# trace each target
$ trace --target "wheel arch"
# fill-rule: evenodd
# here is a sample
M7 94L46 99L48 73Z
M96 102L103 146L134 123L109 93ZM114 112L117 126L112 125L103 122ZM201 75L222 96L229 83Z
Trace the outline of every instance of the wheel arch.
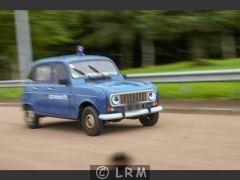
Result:
M26 103L22 104L23 111L24 109L25 111L27 107L29 107L33 108L32 104L28 103Z
M89 101L85 101L83 102L79 105L78 114L78 119L81 119L81 116L84 108L90 106L94 107L98 112L99 112L95 105L91 102Z

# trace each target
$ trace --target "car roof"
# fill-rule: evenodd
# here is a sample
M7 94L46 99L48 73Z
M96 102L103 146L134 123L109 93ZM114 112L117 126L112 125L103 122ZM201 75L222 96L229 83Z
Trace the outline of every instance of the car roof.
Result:
M40 59L32 63L32 66L36 66L41 64L46 63L59 62L67 64L74 61L91 60L112 60L104 56L90 55L64 55L62 56L50 57L48 58Z

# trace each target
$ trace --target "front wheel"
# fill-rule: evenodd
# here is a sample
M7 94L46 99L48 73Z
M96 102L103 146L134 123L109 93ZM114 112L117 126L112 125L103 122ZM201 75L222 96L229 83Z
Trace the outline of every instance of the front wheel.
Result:
M159 113L154 113L152 114L146 115L139 118L140 121L143 126L154 126L158 121L159 117Z
M34 129L39 127L39 119L35 114L33 109L31 108L33 107L28 106L24 111L24 118L26 123L29 128Z
M91 106L87 106L89 107L84 108L82 115L81 124L84 130L86 131L87 135L91 136L95 136L99 135L102 131L103 127L103 121L98 118L99 114L95 108Z

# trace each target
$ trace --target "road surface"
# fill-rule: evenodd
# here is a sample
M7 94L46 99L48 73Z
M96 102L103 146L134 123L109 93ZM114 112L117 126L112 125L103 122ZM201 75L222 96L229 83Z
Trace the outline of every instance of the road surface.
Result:
M187 114L169 113L162 113L158 124L154 127L142 127L138 121L132 120L125 120L121 122L113 124L107 124L102 135L95 137L88 137L79 126L79 123L60 119L46 118L41 119L41 128L32 130L27 128L24 123L21 109L18 107L0 107L0 170L30 170L75 169L88 170L90 164L109 164L111 156L115 153L122 152L127 153L131 158L131 164L142 164L150 165L152 169L176 170L197 169L215 169L219 170L228 169L240 169L240 116L222 115Z

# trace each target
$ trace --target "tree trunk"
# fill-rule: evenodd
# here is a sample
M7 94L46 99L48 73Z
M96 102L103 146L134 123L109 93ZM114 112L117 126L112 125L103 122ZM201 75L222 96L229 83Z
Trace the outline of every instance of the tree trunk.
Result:
M20 79L18 68L19 67L17 63L13 63L12 65L11 63L11 79Z
M132 44L130 43L124 43L123 41L121 48L121 55L119 65L120 63L120 68L122 69L131 68L133 65L133 53Z
M226 31L222 31L221 41L222 47L222 57L225 58L235 58L236 56L236 45L234 35L232 31L230 30L224 30Z
M147 38L142 36L141 40L141 44L142 60L142 66L144 67L148 66L152 66L155 65L155 49L154 42L151 38Z
M191 59L197 61L197 62L201 62L205 57L206 59L206 54L205 50L203 46L203 40L201 36L196 33L192 33L192 35L190 37L190 49Z

